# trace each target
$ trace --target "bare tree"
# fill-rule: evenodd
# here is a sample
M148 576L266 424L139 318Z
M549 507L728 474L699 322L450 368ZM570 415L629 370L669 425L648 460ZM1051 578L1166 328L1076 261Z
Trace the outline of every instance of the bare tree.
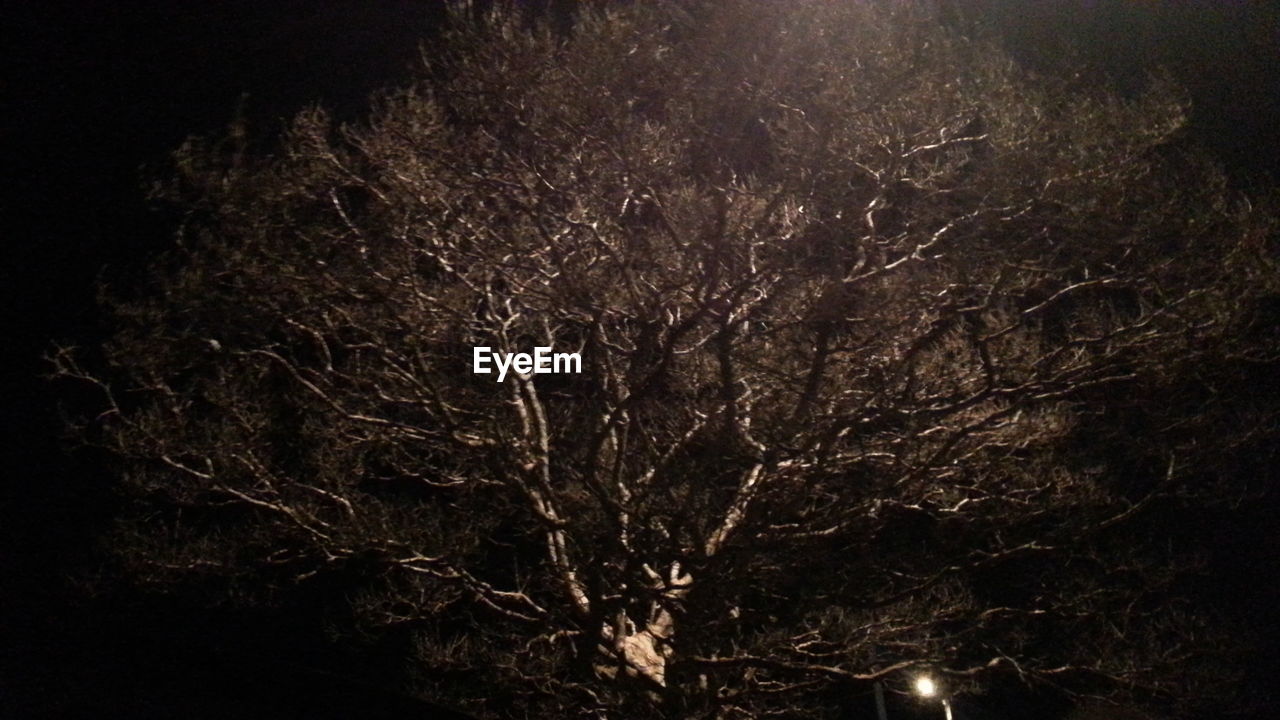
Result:
M999 672L1089 693L1162 697L1186 692L1201 619L1167 598L1182 561L1154 517L1205 482L1217 449L1194 443L1197 419L1156 398L1144 406L1151 430L1100 453L1089 441L1123 399L1167 389L1188 372L1246 354L1252 299L1277 290L1269 216L1231 196L1214 168L1169 149L1184 122L1185 104L1162 82L1136 99L1022 73L986 43L946 35L929 14L900 4L803 2L654 5L583 16L570 39L527 32L502 12L453 32L417 86L381 97L363 125L334 127L319 110L300 115L273 156L251 156L192 141L176 155L178 173L162 192L186 210L177 248L155 272L156 285L115 304L119 327L101 371L84 370L69 350L58 355L59 373L96 384L110 404L94 426L149 509L119 543L141 576L165 582L198 573L267 592L359 566L366 581L350 594L365 623L417 631L427 691L485 717L819 717L877 681L905 689L911 671L933 671L957 692ZM582 373L476 375L474 347L515 354L540 346L581 354ZM1267 417L1241 412L1237 438L1265 432Z

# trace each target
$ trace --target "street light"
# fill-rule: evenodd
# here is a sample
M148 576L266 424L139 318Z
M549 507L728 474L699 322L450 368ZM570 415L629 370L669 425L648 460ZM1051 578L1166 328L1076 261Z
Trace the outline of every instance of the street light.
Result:
M934 696L938 690L935 682L929 675L921 675L917 677L915 685L917 691L921 696L926 698Z
M921 697L930 698L939 694L939 688L937 683L930 675L921 675L916 677L915 686L917 692ZM945 720L953 720L951 706L949 698L942 696L941 701L945 716Z

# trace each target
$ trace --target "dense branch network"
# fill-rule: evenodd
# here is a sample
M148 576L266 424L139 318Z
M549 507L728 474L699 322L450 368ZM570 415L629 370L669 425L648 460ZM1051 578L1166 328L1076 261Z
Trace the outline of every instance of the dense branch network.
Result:
M853 4L798 3L710 14L694 23L652 8L584 18L571 42L525 34L501 18L464 31L419 87L386 97L365 126L334 129L321 112L299 117L276 157L229 168L189 145L170 191L190 207L178 269L163 276L163 299L124 303L108 382L61 355L60 372L97 384L109 399L102 440L125 460L129 477L200 520L174 520L147 548L155 576L251 566L281 586L370 561L379 580L361 602L371 623L422 627L427 665L478 669L546 713L670 712L672 717L763 717L784 707L830 708L825 690L899 681L906 669L932 668L960 685L999 671L1088 691L1160 694L1189 643L1156 599L1174 572L1168 558L1121 533L1151 506L1184 491L1192 460L1175 440L1154 436L1137 478L1122 478L1078 443L1109 397L1157 386L1162 376L1232 352L1240 298L1275 287L1259 212L1231 204L1208 168L1177 166L1161 150L1183 118L1177 97L1161 90L1127 101L1024 77L982 47L931 31L927 17ZM582 354L581 375L474 375L469 365L474 345L509 354L545 345ZM444 690L481 715L502 711L463 687ZM489 629L461 632L457 617Z

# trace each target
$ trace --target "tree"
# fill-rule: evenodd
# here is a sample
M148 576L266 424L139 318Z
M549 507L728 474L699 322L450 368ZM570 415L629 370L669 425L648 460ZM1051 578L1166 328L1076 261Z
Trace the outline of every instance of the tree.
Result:
M1225 490L1223 450L1203 441L1229 411L1232 443L1256 443L1270 428L1266 406L1169 396L1224 368L1274 361L1259 315L1277 291L1272 216L1231 195L1217 170L1176 145L1186 107L1163 82L1136 99L1020 71L987 43L950 35L917 6L807 2L662 3L584 14L570 38L532 31L508 12L459 21L416 85L381 97L362 125L335 127L319 109L300 114L270 156L192 140L176 154L176 175L159 193L184 210L176 249L155 267L154 284L113 302L118 329L100 370L85 369L70 349L57 354L58 374L93 383L109 403L90 428L115 458L141 509L117 542L139 577L165 584L209 576L252 595L307 590L338 574L362 627L413 631L428 692L484 717L824 717L876 682L906 689L911 671L930 670L959 692L1005 673L1078 692L1155 699L1186 696L1207 628L1175 595L1188 549L1168 542L1167 513ZM581 354L582 373L481 375L471 370L475 346L511 354L542 346Z

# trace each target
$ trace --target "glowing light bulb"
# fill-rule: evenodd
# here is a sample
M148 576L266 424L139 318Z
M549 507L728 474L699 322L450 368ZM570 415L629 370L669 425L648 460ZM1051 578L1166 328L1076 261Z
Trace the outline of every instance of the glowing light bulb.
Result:
M935 681L929 676L922 675L917 678L915 685L917 692L922 696L927 697L931 697L935 695L937 691L937 687Z

